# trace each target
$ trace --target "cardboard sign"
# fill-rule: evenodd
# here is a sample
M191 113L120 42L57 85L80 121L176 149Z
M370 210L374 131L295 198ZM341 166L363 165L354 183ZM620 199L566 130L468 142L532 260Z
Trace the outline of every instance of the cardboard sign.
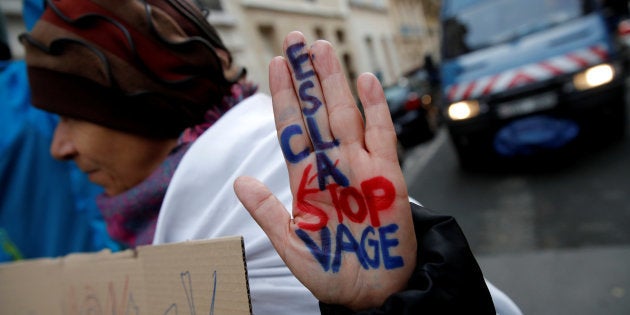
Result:
M251 314L247 275L242 236L153 246L143 246L136 249L115 253L107 251L90 254L73 254L62 258L29 260L0 265L0 314L32 315L47 314L77 315L82 314L112 314L119 315L162 314L166 315L185 314Z

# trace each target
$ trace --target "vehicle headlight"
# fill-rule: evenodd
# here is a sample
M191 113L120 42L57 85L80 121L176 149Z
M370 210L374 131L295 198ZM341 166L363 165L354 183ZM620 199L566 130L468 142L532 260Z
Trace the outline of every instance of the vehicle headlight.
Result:
M467 101L462 101L451 104L448 108L448 117L452 120L463 120L471 118L477 116L480 112L480 106L478 101L470 100L465 100Z
M601 64L587 69L575 75L573 79L573 83L576 89L581 90L585 90L597 87L608 83L612 81L615 75L615 70L613 66L609 64Z

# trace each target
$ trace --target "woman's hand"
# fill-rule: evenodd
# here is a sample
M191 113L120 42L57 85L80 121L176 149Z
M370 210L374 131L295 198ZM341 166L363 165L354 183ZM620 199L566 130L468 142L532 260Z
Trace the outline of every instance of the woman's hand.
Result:
M285 37L284 46L285 57L276 57L271 61L269 77L278 136L287 164L293 198L293 219L281 204L263 184L249 177L240 177L234 184L238 197L268 236L279 254L296 277L322 302L343 305L356 310L379 306L390 295L404 288L416 262L416 244L406 185L397 158L395 133L382 88L376 77L370 74L363 74L358 78L357 87L366 118L365 126L333 47L327 41L317 41L309 49L302 34L293 31Z

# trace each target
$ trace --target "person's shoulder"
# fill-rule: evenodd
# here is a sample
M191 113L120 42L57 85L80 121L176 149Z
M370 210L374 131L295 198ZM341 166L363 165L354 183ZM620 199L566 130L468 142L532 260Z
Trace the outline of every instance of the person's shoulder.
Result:
M271 102L272 102L271 96L265 93L261 92L257 92L246 98L235 106L238 106L245 103L252 104L250 103L255 103L263 105L267 105L271 106Z
M227 112L222 119L227 116L228 117L234 115L234 113L244 114L244 112L249 113L256 113L267 112L273 115L272 101L271 97L267 94L258 92L244 99Z
M266 138L276 134L272 105L271 104L271 97L262 93L257 93L240 102L228 111L199 137L192 145L186 155L185 160L191 159L191 156L201 157L206 158L210 155L219 160L225 157L237 154L245 154L252 145L269 142ZM224 154L217 156L221 151Z

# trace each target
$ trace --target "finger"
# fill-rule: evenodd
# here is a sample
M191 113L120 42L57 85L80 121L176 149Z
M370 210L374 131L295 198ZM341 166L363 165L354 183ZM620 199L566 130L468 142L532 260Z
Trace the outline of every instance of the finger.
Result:
M300 174L293 174L296 170L295 166L304 160L313 150L310 139L307 134L299 101L295 92L288 65L285 59L281 57L276 57L270 62L269 69L269 79L275 120L279 141L284 155L287 162L288 170L291 178Z
M235 193L241 202L253 218L267 235L282 258L284 259L284 249L289 236L289 229L291 218L284 206L271 192L263 183L251 177L241 176L236 179L233 185Z
M364 111L366 118L365 139L366 147L370 154L384 158L393 161L397 161L396 143L397 139L390 113L387 104L382 87L376 77L370 73L365 73L360 75L357 82L358 93L364 107Z
M284 49L286 57L292 77L295 91L299 100L307 131L310 137L313 147L317 151L325 151L335 146L334 139L331 134L328 119L328 112L326 108L319 80L311 61L311 56L304 37L300 32L291 32L286 37L284 43Z
M354 99L341 65L332 45L328 41L319 40L313 44L310 50L311 51L312 61L321 85L326 106L329 116L329 121L333 137L339 141L342 145L358 144L363 147L364 136L363 133L363 120Z

